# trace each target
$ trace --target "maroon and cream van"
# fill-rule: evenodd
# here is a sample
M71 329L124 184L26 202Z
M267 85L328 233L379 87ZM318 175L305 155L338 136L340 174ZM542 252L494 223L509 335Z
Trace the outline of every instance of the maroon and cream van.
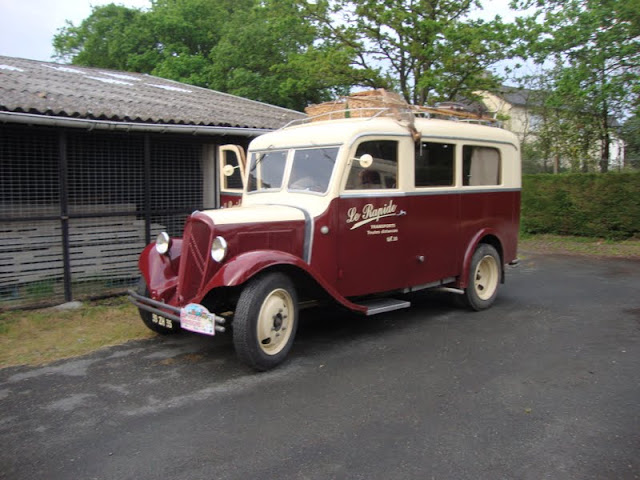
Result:
M401 294L429 288L441 288L456 294L471 310L490 308L504 279L504 266L516 259L520 206L521 172L519 143L515 135L500 128L460 121L417 118L409 124L394 118L384 116L312 122L293 126L255 138L248 150L241 204L230 208L194 212L187 220L182 238L171 238L164 232L144 250L138 263L142 274L141 289L129 292L147 326L158 333L173 333L184 329L212 336L230 329L239 359L258 370L266 370L283 362L293 344L299 320L299 304L330 301L358 314L371 315L411 306ZM221 169L226 177L235 176L238 165L227 164Z

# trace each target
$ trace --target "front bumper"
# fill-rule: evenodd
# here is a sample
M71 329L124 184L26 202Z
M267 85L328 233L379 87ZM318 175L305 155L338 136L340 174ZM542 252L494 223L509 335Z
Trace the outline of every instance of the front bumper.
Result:
M177 307L158 301L151 299L132 290L128 290L129 300L138 308L160 316L171 320L178 323L181 323L180 313L181 315L181 309ZM216 332L225 332L224 324L226 323L226 319L215 314L215 328Z

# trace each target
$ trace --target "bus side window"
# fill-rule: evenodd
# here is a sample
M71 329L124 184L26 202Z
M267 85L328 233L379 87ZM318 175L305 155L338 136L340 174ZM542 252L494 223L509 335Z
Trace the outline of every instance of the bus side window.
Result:
M415 187L424 187L450 186L454 185L454 156L455 146L451 144L436 143L428 142L421 142L416 145L415 154Z
M465 145L463 148L463 186L470 186L500 185L501 181L500 175L501 165L500 151L497 148Z
M346 190L357 189L393 189L397 188L398 147L398 142L389 140L377 140L373 141L363 141L358 147L355 154L355 158L359 158L367 153L373 157L373 162L371 166L367 168L362 168L357 160L352 161L352 162L346 186Z

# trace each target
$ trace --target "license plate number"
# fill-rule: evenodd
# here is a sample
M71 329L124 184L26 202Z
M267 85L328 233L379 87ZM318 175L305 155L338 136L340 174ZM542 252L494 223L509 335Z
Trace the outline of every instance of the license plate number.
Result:
M180 310L180 322L183 329L198 333L214 336L215 334L215 315L211 314L204 306L197 304L189 304Z

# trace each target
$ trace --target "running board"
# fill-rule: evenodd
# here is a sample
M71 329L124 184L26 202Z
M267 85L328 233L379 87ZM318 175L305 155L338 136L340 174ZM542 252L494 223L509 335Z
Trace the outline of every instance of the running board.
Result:
M407 301L389 298L380 298L358 303L358 304L367 308L365 315L369 316L401 309L410 307L411 303Z

